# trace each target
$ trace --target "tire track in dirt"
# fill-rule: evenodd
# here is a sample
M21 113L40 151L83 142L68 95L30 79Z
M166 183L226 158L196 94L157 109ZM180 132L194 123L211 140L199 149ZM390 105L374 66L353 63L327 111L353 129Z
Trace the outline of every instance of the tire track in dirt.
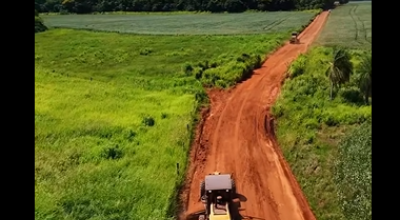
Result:
M349 12L349 15L353 21L355 26L356 31L355 34L355 39L357 42L359 35L360 29L356 19L355 16L357 16L356 13L356 11L358 7L358 5L356 5L352 7Z
M323 11L299 36L301 43L296 45L286 43L283 47L279 49L269 57L260 69L255 70L252 77L227 91L215 90L208 90L211 106L210 113L203 113L204 122L198 130L195 141L192 148L189 171L181 197L183 203L181 219L185 219L185 215L202 209L202 205L199 199L199 184L207 174L216 171L223 173L231 173L236 182L237 192L247 199L241 202L240 206L239 219L296 220L316 220L297 182L284 158L275 138L273 120L270 115L270 109L279 94L281 85L284 79L288 64L294 60L300 53L304 53L319 33L329 13Z

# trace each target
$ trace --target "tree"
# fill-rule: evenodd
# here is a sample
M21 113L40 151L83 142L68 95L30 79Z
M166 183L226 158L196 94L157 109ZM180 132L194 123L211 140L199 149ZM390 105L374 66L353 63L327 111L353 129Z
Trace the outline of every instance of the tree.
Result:
M359 70L360 74L358 81L358 86L360 90L364 97L366 103L368 104L369 102L368 98L371 97L372 93L372 53L368 53L363 56L359 66Z
M338 88L339 87L350 80L350 76L353 72L353 66L350 60L351 58L350 54L345 49L337 47L335 47L333 53L332 61L330 62L328 67L326 71L326 74L331 81L330 96L331 101L333 98L333 89L334 87Z

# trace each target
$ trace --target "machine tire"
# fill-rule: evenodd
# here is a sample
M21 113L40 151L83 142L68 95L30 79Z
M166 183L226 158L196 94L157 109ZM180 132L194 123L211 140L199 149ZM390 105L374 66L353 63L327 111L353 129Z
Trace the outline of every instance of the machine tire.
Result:
M231 178L231 182L232 190L231 191L232 199L236 197L236 185L234 180L232 179Z
M203 180L200 184L200 199L204 194L205 196L205 181Z

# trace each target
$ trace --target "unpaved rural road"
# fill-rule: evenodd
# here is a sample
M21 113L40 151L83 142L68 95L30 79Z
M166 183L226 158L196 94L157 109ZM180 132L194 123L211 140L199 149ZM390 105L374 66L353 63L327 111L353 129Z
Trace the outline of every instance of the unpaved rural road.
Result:
M209 112L203 112L204 122L199 125L195 142L192 147L189 171L184 189L181 196L183 209L181 219L185 219L185 214L201 209L202 205L199 199L199 185L206 175L215 171L223 173L232 173L236 183L237 191L241 198L239 214L242 219L267 220L316 220L298 184L282 154L275 138L273 124L270 119L270 108L277 98L289 63L293 61L300 53L304 53L319 33L323 26L328 15L327 11L323 12L299 36L301 44L296 45L286 44L269 57L260 69L256 70L251 78L228 91L218 91L214 90L207 92L212 103Z

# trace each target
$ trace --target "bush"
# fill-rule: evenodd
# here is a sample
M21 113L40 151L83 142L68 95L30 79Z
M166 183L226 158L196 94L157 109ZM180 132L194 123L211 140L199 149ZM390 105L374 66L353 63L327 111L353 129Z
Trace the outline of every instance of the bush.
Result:
M194 69L190 63L185 63L182 67L182 72L186 74L187 75L191 75Z
M303 74L305 70L306 58L307 57L303 54L300 54L298 58L290 65L289 70L289 74L290 78L294 78L298 76Z
M367 220L372 219L372 208L371 204L372 192L372 130L371 122L370 119L343 139L339 145L339 155L336 164L335 180L338 186L338 192L342 211L347 220Z
M123 154L122 150L120 149L118 145L115 145L115 146L107 148L104 149L101 154L101 157L108 159L112 159L114 160L122 158Z
M35 17L35 33L46 31L48 29L43 23L42 19L40 17L36 16Z
M351 87L353 88L345 88L339 91L339 95L347 102L350 103L359 104L363 104L364 102L362 94L358 88L357 88Z
M150 48L142 48L141 50L140 48L139 54L145 56L150 54L154 51Z
M154 118L150 117L144 117L142 121L143 124L147 126L151 127L155 125L155 121Z

